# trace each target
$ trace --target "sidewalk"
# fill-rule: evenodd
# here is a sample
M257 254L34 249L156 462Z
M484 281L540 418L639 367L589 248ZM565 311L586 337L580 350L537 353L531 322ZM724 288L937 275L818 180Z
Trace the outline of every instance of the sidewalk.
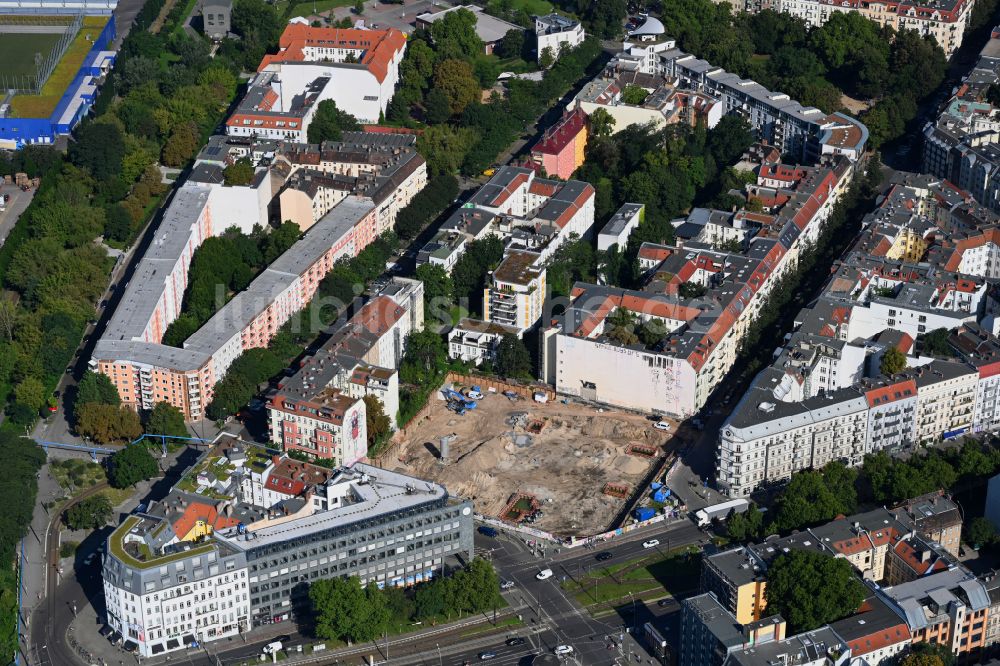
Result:
M261 644L272 638L298 631L293 623L280 623L258 628L246 634L210 642L198 648L170 653L161 657L143 658L140 663L152 665L199 660L209 657L214 663L216 659L227 666L255 662L257 658L245 656L227 657L226 653L248 645ZM124 651L99 634L102 625L93 606L89 605L81 610L67 631L67 641L78 653L82 652L91 657L85 663L113 666L140 662L135 655ZM379 649L385 643L379 640L379 646L369 643L314 653L305 648L302 653L292 652L280 663L287 664L321 664L334 661L347 662L355 658L359 662L370 654L381 661ZM393 653L401 649L401 658L407 645L422 642L439 635L446 635L461 629L490 623L491 619L480 615L452 623L427 627L389 639L389 649ZM442 653L447 654L449 649L458 652L470 649L470 639L465 639L446 648L442 644ZM497 619L526 612L524 607L508 607ZM495 644L496 638L483 634L484 645ZM533 632L540 631L544 625L530 627ZM315 639L306 643L317 643L322 641ZM79 647L73 646L74 640Z

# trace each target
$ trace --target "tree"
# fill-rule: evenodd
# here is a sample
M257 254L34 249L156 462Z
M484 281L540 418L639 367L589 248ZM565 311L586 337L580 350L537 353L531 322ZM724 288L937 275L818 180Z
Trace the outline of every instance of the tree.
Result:
M911 654L906 657L914 656L920 658L926 657L931 658L929 662L916 661L918 666L952 666L955 662L955 657L947 644L940 644L923 641L915 643L911 646ZM912 666L911 664L907 664L904 657L903 665L908 666Z
M593 136L598 137L610 137L613 132L616 120L609 112L602 108L596 108L589 116L590 129Z
M503 377L523 379L530 378L532 365L530 354L523 341L515 335L509 334L504 334L497 349L495 366L498 373Z
M766 594L768 613L778 613L788 622L790 631L796 633L812 630L855 613L865 598L867 590L855 575L850 563L845 559L832 557L825 553L811 551L794 550L779 555L769 567Z
M475 30L477 19L475 14L467 9L462 8L457 10L448 12L445 16L431 25L430 32L434 46L439 58L443 60L453 59L469 62L473 61L484 51L483 42L478 36Z
M241 158L234 163L225 167L223 171L225 185L230 186L245 186L251 184L254 174L254 169L251 162L248 158Z
M751 503L747 511L741 513L731 512L725 524L727 534L732 541L743 542L758 538L760 537L763 531L763 513L760 511L755 503Z
M549 69L555 63L556 57L552 47L546 46L538 56L538 65L543 69Z
M107 375L87 370L77 385L77 393L75 401L77 405L92 403L111 405L120 405L120 398L117 389Z
M75 140L69 145L69 156L73 164L88 169L93 177L100 181L106 181L116 177L121 173L125 149L124 137L118 125L108 122L85 122L75 131Z
M984 517L978 517L971 520L965 527L963 537L964 541L976 549L993 544L997 539L997 530L991 521Z
M899 663L902 666L944 666L944 661L937 655L915 653L906 654Z
M79 434L85 437L89 437L98 443L103 444L120 441L131 441L142 435L142 427L137 413L123 405L112 405L96 403L90 403L78 407L76 411L76 429Z
M424 284L424 298L427 305L444 304L450 304L453 296L453 285L450 277L441 265L426 263L416 267L416 277ZM425 312L430 310L425 305Z
M154 406L149 415L146 425L146 432L151 434L184 437L189 437L189 432L186 426L182 412L176 407L166 402L158 402Z
M905 354L895 347L890 347L884 351L880 363L880 371L883 375L892 376L901 372L907 367L907 363Z
M327 141L340 141L344 131L355 131L360 129L357 118L345 111L341 111L333 100L323 100L318 106L313 119L308 128L308 142L317 144Z
M343 640L351 642L367 641L380 636L388 620L388 615L384 599L380 602L377 588L372 583L366 588L361 587L360 580L356 575L349 578L320 579L310 585L309 596L315 618L315 631L319 637L329 640Z
M125 488L130 487L141 481L149 479L157 475L159 471L157 463L145 445L139 444L130 444L113 455L107 462L109 483L116 488Z
M17 403L25 406L37 412L46 404L47 400L45 388L42 382L37 378L33 376L29 376L24 378L16 387L14 393Z
M69 528L75 530L84 530L97 529L106 525L112 516L113 508L108 497L102 493L82 500L65 511L64 520Z
M941 356L948 356L952 354L951 346L947 343L950 332L944 328L939 328L926 333L922 338L922 353L926 355Z
M162 158L165 165L172 167L179 167L193 157L198 148L198 128L192 121L178 124L163 147Z
M363 0L356 0L354 4L354 10L355 14L359 15L363 14L364 10L364 4Z
M446 122L452 115L451 103L449 98L445 92L435 86L427 95L425 102L425 114L427 122L434 125L438 125Z
M385 437L391 433L391 419L386 415L383 403L376 395L365 395L363 399L366 407L366 421L368 441L368 446L370 449L381 441Z
M499 56L503 58L513 58L520 57L524 51L525 41L525 33L523 29L511 29L502 38L497 50Z
M412 333L407 337L405 352L400 368L400 378L405 382L418 385L428 385L438 380L447 365L447 349L441 336L433 331L424 330Z
M778 499L775 522L777 529L787 531L830 520L840 514L849 514L854 507L845 504L842 498L828 486L822 471L808 470L795 474ZM831 478L839 476L834 473Z
M469 104L476 100L480 91L479 84L469 64L463 61L454 59L449 59L441 62L435 70L434 87L442 91L447 98L449 107L454 115L461 114ZM451 12L446 16L451 16L457 12ZM434 23L438 26L441 21Z
M645 101L649 94L644 88L636 85L629 84L624 87L621 93L622 101L628 105L639 106Z

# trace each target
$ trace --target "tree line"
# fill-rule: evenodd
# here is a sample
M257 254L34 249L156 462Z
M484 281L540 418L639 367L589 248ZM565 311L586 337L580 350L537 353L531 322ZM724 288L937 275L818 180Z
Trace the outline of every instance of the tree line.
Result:
M65 157L52 148L28 147L0 159L0 172L24 171L42 178L41 186L0 249L0 283L18 295L17 300L0 300L0 391L8 417L3 426L21 428L32 423L49 403L52 389L66 368L104 291L113 263L106 247L124 248L133 242L167 190L157 165L182 166L194 156L202 141L222 119L237 90L237 77L244 64L221 53L210 58L208 41L174 29L182 23L187 5L179 2L168 14L160 32L152 34L148 29L164 5L164 0L147 0L123 43L113 72L100 91L91 116L78 126ZM245 20L263 0L238 0L233 17L236 32L254 30Z
M789 95L805 105L818 107L829 114L845 107L844 94L861 102L866 109L859 115L870 131L870 147L875 148L902 135L906 126L916 115L920 102L929 96L944 80L947 64L944 53L931 36L924 37L912 30L897 31L877 24L855 12L833 12L825 24L811 28L800 18L772 10L765 10L755 14L733 13L729 4L716 4L708 0L678 0L661 17L668 35L676 38L682 48L716 65Z
M496 160L497 156L528 128L580 79L595 72L603 60L598 40L590 39L576 48L564 50L540 82L512 79L505 83L506 93L496 93L483 100L482 91L493 87L501 71L499 59L483 54L483 44L474 31L475 15L467 10L457 10L434 23L428 31L416 31L409 39L406 53L400 67L401 83L388 108L387 119L391 122L424 128L417 146L427 160L430 174L461 172L466 175L477 175Z
M0 476L0 496L4 497L5 510L0 513L0 612L0 655L6 661L12 662L17 650L18 579L16 566L20 540L27 534L33 513L37 492L37 476L46 458L45 453L32 441L5 431L0 431L0 455L4 461L5 473Z
M784 533L828 522L839 515L851 515L865 505L893 506L907 499L943 489L956 492L981 484L1000 470L1000 450L994 437L985 442L967 438L960 446L942 450L933 448L905 459L894 458L884 451L866 455L861 468L850 468L839 462L831 462L821 469L800 471L792 476L788 484L778 492L771 511L765 514L753 505L747 513L731 515L726 524L726 533L736 541L760 539L769 534Z
M231 227L218 236L207 237L193 254L188 274L188 281L180 313L163 334L163 344L178 347L236 294L246 289L257 275L299 240L301 234L297 224L287 221L272 230L256 225L250 234L241 233L237 227Z
M318 638L354 643L374 640L386 633L395 633L416 621L425 622L445 621L467 614L491 611L503 604L499 591L499 581L493 566L481 558L475 558L465 567L445 577L440 577L408 589L392 587L379 588L373 581L363 588L358 577L322 579L311 584L309 589L310 611L315 623L315 632Z

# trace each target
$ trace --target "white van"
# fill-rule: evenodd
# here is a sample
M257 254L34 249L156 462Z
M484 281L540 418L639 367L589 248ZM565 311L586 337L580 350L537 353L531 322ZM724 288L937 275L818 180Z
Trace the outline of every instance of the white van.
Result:
M262 651L266 654L276 653L282 650L283 645L281 641L273 641L263 647Z

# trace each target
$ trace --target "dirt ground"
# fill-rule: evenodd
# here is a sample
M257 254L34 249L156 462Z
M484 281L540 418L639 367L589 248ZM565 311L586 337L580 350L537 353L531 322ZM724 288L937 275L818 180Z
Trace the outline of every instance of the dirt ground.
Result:
M450 493L474 499L477 513L498 517L514 493L532 494L541 504L542 514L530 526L561 536L595 534L604 530L625 501L602 493L605 483L621 484L631 491L641 481L656 459L625 453L630 444L657 450L677 429L674 421L669 432L658 430L644 416L576 404L563 404L559 401L542 404L522 399L513 402L499 393L487 393L475 409L458 416L435 394L429 416L408 428L407 438L397 450L396 459L382 462L386 467L444 484ZM455 438L448 445L448 465L440 461L441 438L453 434ZM511 417L521 414L520 422L512 425Z

